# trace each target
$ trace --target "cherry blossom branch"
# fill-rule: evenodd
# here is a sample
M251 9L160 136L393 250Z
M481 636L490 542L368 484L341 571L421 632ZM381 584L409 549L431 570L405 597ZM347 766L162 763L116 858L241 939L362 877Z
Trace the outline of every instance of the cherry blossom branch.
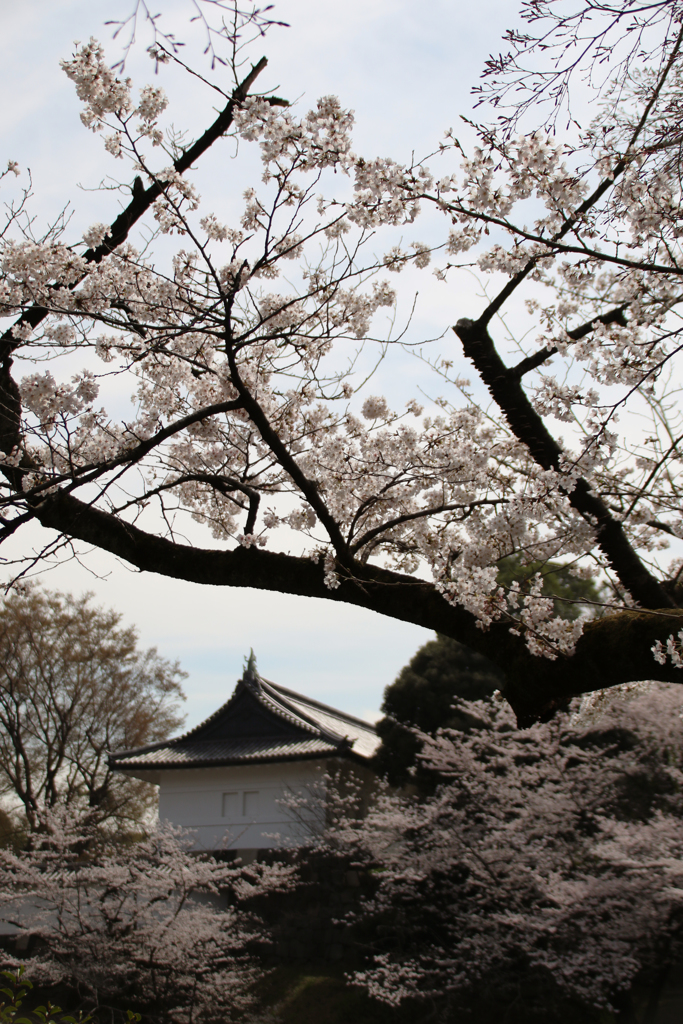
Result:
M132 187L133 199L117 218L113 221L101 243L96 247L87 249L83 256L85 262L97 264L126 240L131 229L161 195L167 183L156 179L146 190L139 179L135 179L140 185ZM237 85L225 107L209 127L172 165L178 174L184 174L232 125L235 112L245 101L254 82L268 64L264 56L251 69L242 81ZM18 327L24 325L34 330L49 314L50 310L41 305L36 305L22 313L14 325L0 336L0 360L4 364L11 353L19 343L14 333ZM286 105L288 101L275 97L270 97L264 101L273 105ZM80 283L81 278L72 287Z
M99 546L143 569L219 585L249 586L341 600L440 630L479 650L494 651L509 672L508 691L520 715L546 714L577 687L606 686L602 656L579 638L585 621L565 621L535 575L523 592L497 584L500 560L517 551L532 561L566 557L579 576L607 565L642 607L675 609L675 601L644 560L658 538L643 523L676 507L677 486L661 471L649 486L658 493L624 525L621 512L639 491L629 474L638 454L607 429L598 391L540 374L532 402L521 379L558 350L588 364L598 388L616 383L629 393L654 388L673 347L667 332L680 289L672 273L659 286L645 274L614 270L590 256L557 265L557 280L544 270L549 249L602 232L601 217L615 217L617 231L629 229L647 265L662 263L647 243L669 230L672 264L677 262L675 203L681 187L664 182L665 229L656 203L631 162L611 200L602 201L623 156L589 137L585 150L598 160L599 185L586 200L588 171L576 177L561 163L560 148L535 135L508 146L497 139L466 162L466 198L449 209L458 225L444 245L453 254L479 244L484 227L476 213L512 224L511 205L538 198L548 211L542 250L496 246L479 260L482 270L514 274L476 322L460 320L455 330L500 413L476 405L465 381L457 382L465 403L437 398L427 413L412 399L400 415L380 396L367 395L352 356L340 370L339 349L380 340L382 357L390 343L373 320L384 306L395 310L396 292L380 275L412 262L421 270L437 248L410 241L414 257L396 247L367 261L360 250L385 227L413 222L422 196L454 193L455 174L436 182L423 162L407 169L390 160L362 161L351 150L352 113L328 96L301 117L259 97L247 97L234 113L235 136L260 147L265 172L246 193L237 224L199 210L200 196L175 165L155 173L142 153L149 140L160 146L165 138L155 119L167 103L161 91L146 86L136 107L127 84L113 78L95 41L69 61L67 72L89 98L84 120L99 130L107 113L117 119L106 149L130 157L141 176L133 187L133 203L148 202L169 256L165 269L130 245L111 249L112 228L94 224L85 237L91 253L109 247L97 267L65 246L7 239L2 253L5 309L41 308L50 319L32 342L28 323L14 325L11 343L26 343L28 358L57 362L59 380L39 365L14 386L8 350L0 392L0 429L14 522L27 515L69 537ZM553 288L558 300L541 311L545 334L541 350L508 368L489 335L489 321L525 277ZM98 404L98 390L120 375L132 379L136 412L130 422L113 420ZM238 548L198 552L183 544L183 519L192 517ZM544 416L576 421L588 441L576 459L549 433ZM250 549L279 539L281 525L297 532L310 556L297 559ZM352 203L317 195L330 169L354 176ZM88 367L69 379L71 358L79 350L114 366L97 375ZM653 672L649 634L643 663L623 655L619 671ZM659 640L670 634L672 617L647 619ZM642 112L626 117L629 140L645 129ZM636 483L650 475L654 460L638 459ZM163 538L137 528L151 498L155 505L144 517ZM274 502L253 535L264 494ZM581 326L553 334L570 317ZM540 309L533 287L529 312Z
M484 214L478 211L461 208L461 213L469 218L504 228L512 234L527 241L546 247L549 252L534 254L528 263L511 281L515 282L514 287L505 286L498 297L493 301L493 316L499 310L515 289L537 265L539 261L555 254L573 254L582 256L600 263L607 263L626 268L645 272L678 276L683 275L683 268L674 263L668 264L657 263L643 259L631 259L607 253L599 249L591 248L584 243L577 245L562 243L554 238L549 238L513 224L506 219Z
M615 323L623 327L627 326L627 322L624 316L624 311L629 307L622 305L604 314L598 316L577 328L567 331L566 336L574 341L580 340L593 331L598 323L609 325ZM538 367L558 352L557 346L547 346L537 352L525 358L507 371L510 376L519 379L527 373Z
M486 499L474 500L468 503L450 504L443 504L423 509L413 513L408 513L389 520L379 526L364 532L350 547L350 551L354 554L377 537L404 523L413 521L449 511L465 511L465 519L476 507L505 505L509 503L509 499Z
M555 11L555 0L525 0L521 16L529 23L550 23L550 27L535 35L513 29L505 33L504 40L512 45L512 51L487 58L482 78L493 80L472 90L479 97L478 105L487 101L495 108L503 108L505 99L513 94L512 114L498 115L508 136L531 107L550 99L555 109L551 119L554 126L561 107L566 104L569 117L571 79L582 69L592 86L595 70L603 68L624 39L632 41L626 56L618 60L613 70L604 75L602 85L597 89L608 93L612 82L622 84L632 76L634 61L640 67L642 60L642 41L644 32L665 20L668 24L662 40L658 41L654 52L664 54L671 42L669 31L677 31L670 0L657 0L638 5L628 3L620 5L584 0L569 16ZM535 71L520 65L520 57L542 52L547 65ZM607 25L595 31L594 14L608 15ZM610 34L626 20L621 37L610 41ZM586 36L580 37L580 28L587 22L590 28ZM568 64L563 59L574 50ZM653 58L651 40L647 53Z
M227 354L231 370L232 384L237 390L244 408L259 432L260 436L273 453L278 463L289 475L300 490L324 527L338 555L343 559L348 551L348 545L337 522L331 514L321 495L318 483L307 477L278 435L257 400L245 385L238 368L234 352L228 343Z
M249 509L243 533L245 537L252 535L254 530L261 498L261 493L246 484L224 475L204 473L188 473L180 475L172 480L155 488L146 490L143 496L133 499L115 510L117 515L128 508L148 501L148 499L186 483L197 482L207 483L220 493L224 495L230 495L237 490L249 498ZM232 499L241 509L245 506L241 503Z
M125 451L118 457L97 463L91 463L81 466L74 466L70 472L52 476L48 479L41 481L25 491L20 489L16 495L0 500L0 506L14 504L18 497L23 501L40 496L43 492L67 481L79 487L92 482L118 466L130 466L138 462L162 443L193 424L205 421L213 416L243 408L241 400L230 400L203 408L163 428L150 437L133 448ZM16 474L20 480L25 473L35 471L36 467L27 465L18 468Z
M683 441L683 435L674 439L669 448L656 463L652 470L647 477L623 514L623 519L626 520L638 503L647 492L649 487L656 477L660 469L677 449L679 444Z
M511 377L488 332L489 307L477 322L461 318L453 329L461 341L465 355L471 359L497 405L505 416L515 436L527 446L533 458L546 470L561 472L563 450L549 432L540 416L534 409L518 379ZM580 477L570 486L562 487L573 507L595 527L599 546L622 583L637 602L648 608L663 608L675 606L673 601L639 559L626 537L622 528L602 500L591 488L585 479Z
M630 137L625 151L610 171L583 202L569 215L564 217L561 227L549 238L528 231L510 223L506 217L498 217L477 209L466 207L461 203L449 204L442 197L423 194L419 197L435 202L442 210L450 210L467 218L496 225L526 240L542 245L552 252L567 252L631 268L667 274L683 274L683 270L675 266L629 260L597 250L592 250L583 244L575 246L566 245L561 240L578 225L623 174L634 155L632 151L647 122L649 116L679 55L683 38L683 25L678 33L669 58ZM518 272L514 274L490 303L480 318L480 322L485 325L495 316L520 285L536 267L545 254L534 254Z

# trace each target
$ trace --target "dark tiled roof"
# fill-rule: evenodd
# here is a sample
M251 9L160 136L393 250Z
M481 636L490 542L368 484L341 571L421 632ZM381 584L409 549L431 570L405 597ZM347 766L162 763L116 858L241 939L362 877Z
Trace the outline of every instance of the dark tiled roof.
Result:
M201 767L332 756L347 756L368 760L380 744L375 729L368 723L260 678L253 669L247 669L229 700L204 722L180 737L110 756L110 767L121 770Z

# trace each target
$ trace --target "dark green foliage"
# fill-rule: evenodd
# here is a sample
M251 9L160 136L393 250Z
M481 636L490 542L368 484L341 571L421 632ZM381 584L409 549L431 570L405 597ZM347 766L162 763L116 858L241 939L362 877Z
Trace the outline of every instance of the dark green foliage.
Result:
M0 971L0 995L4 998L0 1002L0 1024L94 1024L94 1019L90 1014L85 1015L79 1010L75 1015L64 1012L61 1008L48 1002L44 1005L34 1006L32 1010L21 1009L33 989L32 983L24 977L24 969L22 965L16 972L8 971ZM141 1015L127 1010L126 1024L139 1024Z
M377 722L377 731L382 743L374 759L374 765L378 773L393 786L402 786L413 780L412 773L417 761L417 756L421 748L421 743L409 728L386 717Z
M584 580L572 575L568 567L560 563L549 561L539 561L525 562L520 555L512 555L500 560L497 579L500 586L507 588L514 582L518 582L523 593L528 592L531 581L539 572L543 579L543 597L554 598L554 611L556 615L569 620L575 619L588 608L593 610L593 605L603 599L602 591L593 580Z
M470 650L451 638L438 636L421 648L385 692L382 710L386 716L376 725L382 744L374 762L378 772L393 785L401 786L414 781L425 793L433 790L437 780L435 774L420 767L417 756L422 745L411 729L415 727L433 736L440 727L466 729L476 724L471 714L456 706L458 698L468 701L486 699L504 684L504 670L482 655ZM521 555L510 555L499 562L498 584L508 589L514 581L519 583L522 593L528 592L533 578L538 572L544 577L543 595L554 599L556 615L573 620L601 599L601 591L592 580L582 580L572 575L567 567L559 563L537 561L525 563Z
M419 727L423 731L431 733L448 724L454 716L452 708L454 695L470 701L486 698L503 683L504 677L499 668L486 658L448 637L439 636L423 646L400 672L395 682L387 688L382 706L383 712L398 722Z
M382 710L386 716L376 726L383 743L375 759L376 769L393 785L400 786L415 780L425 791L433 788L435 779L432 773L418 767L414 776L411 771L416 764L420 743L410 728L416 726L424 732L432 734L445 727L466 729L476 724L472 714L454 706L458 698L469 700L485 699L503 684L504 676L500 669L486 658L448 637L439 636L420 649L385 692Z

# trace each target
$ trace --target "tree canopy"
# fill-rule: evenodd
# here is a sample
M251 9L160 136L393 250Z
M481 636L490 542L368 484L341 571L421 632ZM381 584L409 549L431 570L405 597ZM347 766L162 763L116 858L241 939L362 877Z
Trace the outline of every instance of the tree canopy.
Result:
M160 657L154 649L139 651L135 629L122 627L120 614L95 607L89 594L82 598L30 588L25 593L9 595L0 606L0 791L13 803L18 800L30 830L41 830L44 814L55 806L83 812L93 823L138 821L156 800L152 787L111 771L107 754L118 749L128 749L166 738L183 723L178 704L184 699L179 680L185 677L179 666Z
M547 722L520 731L508 707L498 701L463 703L478 726L425 738L423 754L443 782L433 799L418 801L387 793L361 826L339 828L331 837L374 865L379 888L365 906L362 936L370 961L355 977L378 998L393 1004L410 999L429 1001L433 1020L458 1020L466 1007L474 1019L523 1021L602 1020L607 1009L619 1020L654 1019L668 969L679 962L682 948L680 877L683 871L681 691L653 682L585 698ZM636 980L649 989L646 994L631 989Z
M109 167L127 182L129 202L114 218L106 191L102 217L78 240L60 222L38 235L27 189L10 183L21 167L11 160L3 177L9 192L0 277L0 448L3 453L0 542L16 536L33 521L55 532L42 557L85 543L113 553L140 569L204 584L258 588L347 602L431 628L492 658L505 672L504 692L523 724L552 714L570 695L640 679L681 682L681 557L664 561L660 552L681 539L676 361L679 354L682 28L674 0L641 5L634 0L534 0L523 7L530 31L508 34L509 51L485 67L481 98L493 104L470 149L448 131L435 156L407 164L352 150L353 114L332 96L300 115L281 97L257 91L268 61L249 57L270 24L265 12L198 0L201 11L224 19L211 37L213 63L188 69L207 83L206 129L190 144L174 125L162 86L144 84L139 93L93 39L62 63L81 101L84 128L101 134ZM374 346L389 361L403 343L384 326L382 312L394 310L400 271L430 266L447 291L471 267L488 282L475 319L452 310L453 331L422 351L442 394L414 397L398 412L354 369L358 345ZM259 150L264 167L246 193L239 222L226 222L221 210L204 210L191 173L215 143L224 137ZM598 580L604 615L575 617L575 598L543 595L543 566L560 561L582 580ZM570 102L575 79L593 90L596 116L569 129L564 143L547 130ZM157 32L150 53L161 76L189 72L174 39ZM541 569L526 585L498 579L501 560L511 557ZM427 244L415 238L427 212L440 225ZM471 382L453 373L453 364L462 353L473 367ZM129 415L119 411L120 380L135 394ZM11 564L14 578L41 560L32 547L24 565ZM200 523L213 546L197 541L195 525ZM218 89L223 109L209 114Z

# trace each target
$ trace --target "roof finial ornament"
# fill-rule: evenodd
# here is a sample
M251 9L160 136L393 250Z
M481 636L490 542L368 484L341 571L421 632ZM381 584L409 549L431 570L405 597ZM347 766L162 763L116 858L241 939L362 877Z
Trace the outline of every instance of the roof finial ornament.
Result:
M244 675L256 679L258 675L256 657L253 648L251 648L249 658L245 659L246 663L244 667Z

